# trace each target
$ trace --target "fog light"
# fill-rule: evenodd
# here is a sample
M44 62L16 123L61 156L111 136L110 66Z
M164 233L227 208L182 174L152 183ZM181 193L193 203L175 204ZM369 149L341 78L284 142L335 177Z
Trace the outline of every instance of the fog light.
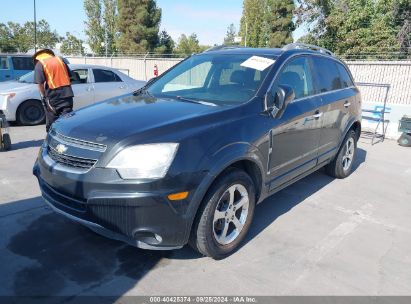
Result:
M178 200L182 200L186 198L187 198L187 197L189 193L188 191L184 191L186 192L181 192L173 194L168 195L168 199L172 201Z

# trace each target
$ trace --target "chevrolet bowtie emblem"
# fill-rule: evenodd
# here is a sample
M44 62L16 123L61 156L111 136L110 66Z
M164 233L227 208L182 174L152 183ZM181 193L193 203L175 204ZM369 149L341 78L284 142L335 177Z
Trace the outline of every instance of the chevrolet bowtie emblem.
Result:
M60 154L62 154L66 152L68 148L66 146L62 144L58 144L56 147L56 151Z

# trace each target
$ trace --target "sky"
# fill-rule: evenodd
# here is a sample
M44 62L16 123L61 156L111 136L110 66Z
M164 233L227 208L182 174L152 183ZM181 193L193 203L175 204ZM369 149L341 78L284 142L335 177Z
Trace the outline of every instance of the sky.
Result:
M162 9L162 19L160 29L165 29L172 37L176 41L181 34L187 34L196 33L201 44L207 45L222 44L228 26L233 22L238 31L242 10L242 6L243 0L203 0L199 1L191 0L157 0L157 6ZM83 7L83 0L36 0L37 10L37 20L44 19L48 21L52 29L55 29L62 36L69 32L86 41L86 36L84 32L84 23L86 16ZM33 0L0 0L8 5L3 4L0 13L0 23L4 23L10 21L22 23L33 20ZM302 30L298 29L294 34L297 38L302 35Z

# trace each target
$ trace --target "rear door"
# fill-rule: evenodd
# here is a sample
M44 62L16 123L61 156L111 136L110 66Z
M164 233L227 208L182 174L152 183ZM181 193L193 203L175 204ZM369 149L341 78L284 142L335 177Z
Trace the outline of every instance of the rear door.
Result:
M322 117L320 113L321 103L320 97L316 96L309 57L303 56L293 58L284 66L277 77L278 79L274 82L273 91L281 84L289 86L293 88L295 94L295 98L287 107L283 115L280 119L272 119L273 127L270 133L270 143L269 160L268 164L270 180L270 189L274 189L289 181L316 166L318 153L318 146L320 138L320 132L322 124Z
M334 155L338 151L339 145L350 118L350 109L354 103L356 93L354 88L352 82L347 79L342 80L339 67L340 63L334 59L323 56L313 56L313 68L317 85L317 90L321 97L322 103L321 112L323 113L323 117L319 147L319 162L325 161Z
M0 56L0 81L5 81L15 79L13 78L13 74L12 67L10 66L10 62L8 56Z
M93 83L91 82L90 71L88 68L81 68L79 69L72 69L72 75L71 82L74 95L74 102L73 106L75 110L86 106L94 103L94 92Z
M101 69L97 69L93 68L94 82L94 88L95 100L96 102L104 100L127 93L127 85L117 74L110 70Z

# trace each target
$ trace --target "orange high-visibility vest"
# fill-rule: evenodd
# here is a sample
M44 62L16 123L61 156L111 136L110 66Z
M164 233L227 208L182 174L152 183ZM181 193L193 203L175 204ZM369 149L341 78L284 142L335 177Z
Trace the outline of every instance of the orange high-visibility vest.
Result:
M70 80L66 66L60 57L56 56L55 57L51 57L43 59L39 59L39 61L42 65L46 78L47 84L50 89L56 89L60 87L67 86L71 84Z

